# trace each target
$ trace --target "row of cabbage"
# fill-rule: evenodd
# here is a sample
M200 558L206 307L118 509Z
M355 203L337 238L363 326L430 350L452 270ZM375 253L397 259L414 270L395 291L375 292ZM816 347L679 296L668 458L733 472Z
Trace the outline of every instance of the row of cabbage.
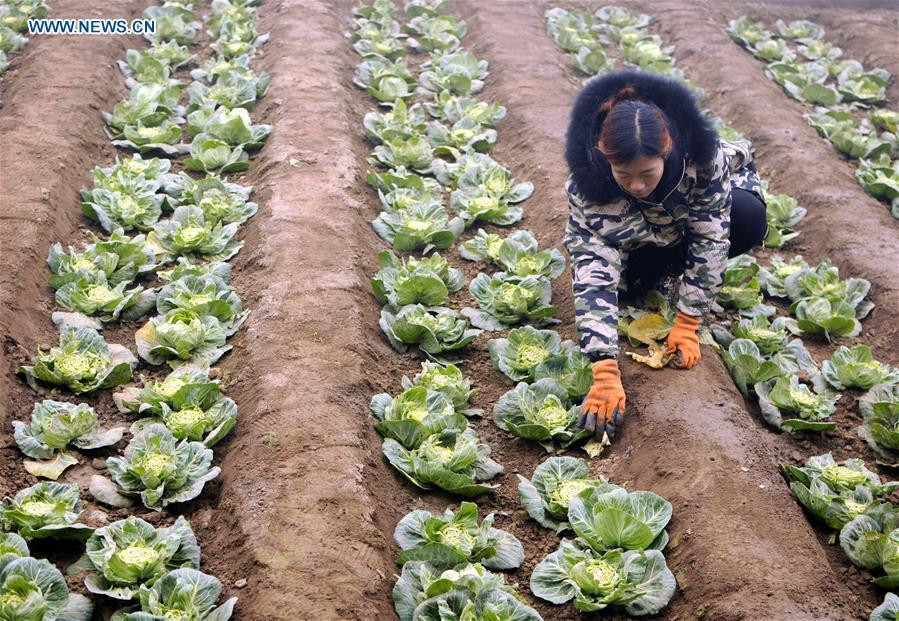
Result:
M775 255L764 268L751 256L736 257L728 262L718 303L739 315L727 325L712 325L712 334L722 349L722 356L742 394L757 398L764 420L779 430L823 431L837 427L828 420L845 390L856 389L865 392L857 403L866 422L858 431L888 463L897 463L899 408L899 370L876 360L867 345L839 346L829 359L818 365L798 336L833 338L857 336L861 331L861 321L874 307L866 298L871 283L859 278L840 279L838 270L828 259L812 267L799 255L788 261ZM840 541L853 563L867 569L890 566L896 553L883 544L884 534L892 532L892 505L881 498L893 488L880 485L878 477L855 458L838 465L829 454L811 458L803 469L784 464L783 470L797 499L812 513L836 529L845 527L851 520L854 525L844 530ZM805 213L790 196L765 194L768 207L789 214L798 222ZM871 619L890 618L899 607L899 598L889 593L883 605L873 612ZM864 488L834 482L841 474L855 474L870 483ZM763 292L787 308L792 316L774 317L777 306L764 304ZM895 588L888 577L876 580L880 586ZM634 336L633 323L624 322L625 334ZM879 552L878 563L868 557L876 547Z
M865 299L871 284L860 278L841 279L838 270L827 259L812 267L799 255L788 261L775 255L768 266L759 268L751 258L732 260L729 284L737 287L730 298L731 307L751 316L733 321L729 331L716 325L715 336L724 349L723 357L742 393L756 396L765 421L780 429L827 430L837 426L827 420L846 389L864 392L856 402L865 422L857 431L889 465L897 462L899 410L899 371L875 359L866 345L841 346L819 367L800 340L790 335L822 335L827 339L857 336L873 304ZM866 121L851 112L857 106L883 101L889 75L879 70L867 73L856 60L838 60L843 52L821 39L824 30L809 22L778 23L779 38L743 18L731 22L729 34L759 57L770 62L765 72L797 100L833 106L842 99L856 104L838 111L820 108L806 119L842 152L852 157L872 157L876 149L887 164L896 140L888 134L896 129L885 124L893 112L873 110ZM857 458L838 464L829 453L808 459L804 467L781 466L795 497L810 514L839 532L840 543L850 560L859 567L885 573L874 581L886 589L896 589L898 550L889 535L896 531L896 508L884 498L897 486L893 481L886 485ZM871 620L893 619L899 611L899 597L888 592L883 604L872 611ZM787 305L792 316L769 319L775 308L762 304L761 291ZM863 180L870 163L863 158L857 177L872 195L883 197ZM794 40L807 63L791 64L795 56L785 40ZM870 122L885 130L880 142Z
M629 66L674 78L687 84L700 102L704 96L703 90L686 78L683 72L675 66L676 62L673 56L674 46L666 46L660 36L650 33L648 29L652 21L651 15L635 14L616 6L608 5L600 8L592 15L578 11L553 8L546 11L545 16L548 32L562 49L570 53L573 64L580 71L592 77L606 73L615 68L615 61L606 52L607 46L617 46L623 61ZM805 210L799 207L796 200L788 195L768 193L765 183L769 234L763 243L770 248L780 248L800 234L794 228L805 215ZM741 142L746 140L745 136L731 127L708 108L702 112L710 118L722 138L731 142Z
M375 295L384 306L381 325L393 346L402 351L414 343L429 359L414 378L403 377L404 393L375 395L371 404L389 461L413 483L426 489L436 486L461 496L476 497L496 487L484 483L502 472L467 421L483 412L471 407L472 383L443 356L470 344L481 330L509 330L507 337L488 341L493 365L518 385L499 399L493 410L495 424L515 435L541 443L549 451L585 440L589 435L576 427L578 406L592 383L589 363L573 342L563 341L557 332L519 323L548 323L555 310L550 304L550 280L564 271L565 261L558 249L540 250L532 233L518 230L505 237L481 229L459 249L465 260L484 261L502 271L495 275L480 273L468 288L479 307L461 310L477 329L472 329L451 309L437 306L465 285L464 275L438 254L401 260L389 249L379 254L380 269L371 282ZM368 181L376 188L385 211L374 223L375 230L398 251L449 247L466 227L479 220L501 225L515 224L523 214L517 205L534 191L530 183L515 183L509 171L483 153L497 139L493 126L505 116L505 109L473 99L487 73L487 64L460 49L466 25L445 13L445 2L411 2L406 5L410 49L432 51L417 88L405 63L400 31L391 3L376 3L356 10L355 50L366 57L356 74L358 84L386 104L397 94L391 112L366 114L365 133L377 146L371 162L389 170L369 172ZM490 571L519 568L525 554L513 535L492 527L492 514L478 524L476 504L464 502L458 511L447 510L442 517L416 510L400 521L395 534L403 568L393 594L400 619L441 619L448 614L493 614L495 619L539 619L537 612L521 603L503 577ZM644 550L651 542L622 542L593 533L593 540L564 541L559 551L545 560L530 582L535 594L558 605L574 599L578 608L595 611L616 604L636 615L659 611L674 593L675 582L658 550ZM549 458L535 474L545 502L553 502L553 514L564 519L570 499L583 491L591 518L616 519L603 511L614 506L623 511L629 497L622 488L587 479L587 463L573 458ZM393 210L409 211L424 203L445 216L440 185L450 192L450 203L457 216L451 234L396 244L413 236L391 235L384 225ZM522 504L544 525L548 525L538 492L522 494ZM390 62L401 70L395 81L369 79ZM428 124L421 105L404 102L417 94L433 97L424 107L437 121ZM456 143L447 146L439 119L454 124L448 131ZM628 505L634 521L640 521L642 508ZM406 156L414 145L417 161Z
M846 555L854 565L878 574L874 582L885 589L896 589L899 585L899 509L888 499L899 486L897 481L882 482L878 475L865 467L865 463L859 459L848 459L841 463L836 462L830 453L809 458L803 467L784 464L781 469L790 486L792 493L809 514L833 531ZM883 603L872 611L869 621L894 621L899 615L899 596L887 592Z
M112 321L137 319L155 309L159 314L136 333L137 351L144 362L157 368L166 363L174 370L165 376L152 369L140 387L129 385L112 397L119 410L142 416L130 428L133 438L122 455L105 460L113 480L94 475L90 487L94 499L118 509L139 502L155 511L196 498L221 469L212 466L213 446L230 432L236 422L237 407L210 375L210 365L231 348L226 342L248 315L229 281L229 260L242 246L233 236L258 207L248 199L253 188L233 184L212 173L198 180L185 172L174 174L172 160L134 155L92 170L93 188L82 190L82 210L107 232L80 250L54 243L48 258L58 311L52 317L60 327L60 346L38 352L33 364L19 369L33 388L42 383L80 396L129 384L139 360L124 346L107 343L99 331ZM95 530L79 522L83 509L77 484L42 482L3 500L0 510L0 565L0 599L15 619L90 619L92 606L85 597L69 595L62 574L47 562L28 558L28 540L52 537L86 541L86 555L68 569L70 574L84 572L87 591L135 606L113 614L115 621L160 620L177 616L213 621L230 619L237 597L215 607L222 588L219 580L200 571L200 549L189 523L180 516L171 527L157 528L134 515ZM132 141L122 136L146 137L188 122L188 131L236 137L250 121L246 111L264 91L268 76L257 76L248 65L254 51L265 39L256 35L254 0L213 0L207 23L215 55L191 73L195 80L190 86L173 76L176 70L197 61L189 49L203 26L190 2L170 2L146 9L144 15L157 21L147 50L131 49L119 64L131 93L104 116L115 144L149 154L175 155L186 149L169 149L170 141ZM117 444L126 428L98 429L98 416L89 404L47 399L35 404L30 423L14 422L16 443L28 458L24 465L33 475L54 480L78 460L69 450L88 451ZM242 145L223 142L231 160ZM160 287L143 286L152 276L160 278ZM246 82L253 85L253 94L237 92ZM189 106L178 105L184 90L189 93Z
M827 421L843 391L853 388L868 391L858 402L866 422L858 432L888 461L897 463L899 408L895 384L899 379L899 371L874 359L871 350L866 345L841 346L819 367L798 336L851 337L861 333L860 321L874 308L866 298L871 283L860 278L841 279L837 268L827 260L812 267L799 255L788 262L775 255L767 267L761 267L751 255L729 260L718 302L739 315L728 327L720 324L712 326L712 334L722 349L723 358L742 394L757 397L764 419L776 429L821 431L835 428L835 423ZM674 71L669 48L656 55L657 66L636 64L625 49L641 38L640 32L652 22L650 16L634 15L616 7L603 7L596 12L594 25L587 14L553 9L547 12L548 31L562 48L571 53L576 67L586 73L603 73L611 67L610 61L594 67L585 67L584 60L601 51L603 44L618 40L631 64L684 79L682 74ZM660 342L670 329L673 313L664 300L655 299L659 314L629 309L621 322L622 332L635 344L648 344L656 355L664 350ZM800 234L792 229L807 213L791 196L769 194L765 188L770 233L764 245L779 248ZM793 317L774 317L777 308L763 303L762 291L787 306ZM643 357L631 354L636 359L659 366L658 356ZM649 42L660 50L661 41L654 36ZM725 127L721 137L729 138L732 131Z
M590 612L618 606L631 616L652 615L663 609L675 592L676 582L661 552L669 540L665 529L673 513L670 503L650 492L627 492L624 488L590 476L587 461L571 457L550 457L536 468L530 480L520 475L519 496L529 515L542 526L557 533L572 530L575 538L563 538L559 547L536 566L530 578L530 589L537 597L558 605L571 602L579 611ZM403 567L393 592L397 613L401 621L455 618L487 618L503 620L541 621L541 616L522 602L513 586L506 584L504 575L493 572L518 569L525 558L522 545L513 534L493 527L493 513L479 523L477 505L463 502L457 511L447 510L440 516L419 509L408 514L397 525L394 535L401 552L396 562Z
M804 115L810 125L839 152L858 163L855 177L868 193L890 204L892 216L899 217L899 112L881 107L886 103L886 88L892 74L882 68L867 69L857 60L843 57L843 50L824 39L824 28L805 19L788 23L778 20L774 32L744 16L731 21L727 30L732 39L766 64L764 74L780 85L788 95L801 102L815 106L815 112Z
M855 384L844 385L836 377L836 367L844 374L846 365L868 365L875 384L894 376L889 368L874 360L869 349L862 345L851 350L842 346L820 370L800 339L790 339L791 335L822 335L827 338L857 336L862 328L860 322L874 306L866 298L871 283L862 279L840 279L838 269L826 260L812 268L799 256L788 263L776 255L768 268L761 268L752 256L742 256L729 260L718 299L720 305L746 316L735 321L729 330L719 325L712 328L715 339L724 347L723 356L743 394L757 393L766 419L779 429L832 429L834 423L822 422L833 410L837 397L826 388L844 389ZM631 14L617 7L602 7L595 15L597 25L586 14L555 9L547 11L548 29L558 43L570 51L576 46L590 50L603 44L602 36L616 40L635 41L651 22L650 16ZM793 228L807 213L791 196L771 194L765 190L770 225L779 247L799 235ZM660 300L662 322L655 316L636 314L621 322L624 334L633 340L651 345L664 338L672 313ZM774 298L787 299L794 318L782 317L770 320L776 311L774 306L763 304L762 290ZM798 381L799 373L808 373L815 390ZM673 60L661 62L661 73L671 73ZM661 40L656 37L649 40L655 45L661 45ZM647 335L647 327L654 327L656 332ZM673 49L665 48L669 56Z
M28 19L45 19L49 13L49 5L41 0L1 0L0 5L0 77L9 69L8 54L21 48L28 42L28 38L22 34L28 29Z

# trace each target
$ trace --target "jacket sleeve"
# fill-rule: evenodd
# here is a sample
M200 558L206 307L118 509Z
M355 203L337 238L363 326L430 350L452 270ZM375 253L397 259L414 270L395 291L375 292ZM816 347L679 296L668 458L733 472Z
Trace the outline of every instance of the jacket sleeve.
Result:
M591 361L607 358L616 358L618 354L618 287L622 269L623 253L620 248L600 236L588 221L584 213L585 204L580 197L568 191L569 219L564 241L570 255L575 303L576 326L581 350Z
M690 194L687 233L688 250L684 274L679 291L678 310L690 316L703 316L709 312L712 303L721 286L730 246L729 236L730 232L731 190L730 174L726 155L720 144L714 163L698 170L696 183Z

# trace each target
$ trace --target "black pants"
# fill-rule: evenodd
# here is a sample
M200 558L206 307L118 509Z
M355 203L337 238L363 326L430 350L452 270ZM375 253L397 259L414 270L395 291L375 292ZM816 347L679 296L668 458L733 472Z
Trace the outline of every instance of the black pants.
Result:
M631 293L637 293L650 287L667 273L679 273L683 271L687 250L687 244L683 243L669 247L663 247L648 245L631 251L628 256L626 274L628 289ZM754 193L735 187L732 191L732 200L730 226L730 242L729 257L741 255L761 243L767 233L766 206Z

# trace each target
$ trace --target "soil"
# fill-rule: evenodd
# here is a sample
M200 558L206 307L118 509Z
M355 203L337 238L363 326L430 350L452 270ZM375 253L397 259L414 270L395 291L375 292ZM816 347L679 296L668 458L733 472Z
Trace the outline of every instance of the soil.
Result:
M371 146L364 139L360 121L375 103L351 82L358 59L342 34L350 29L353 0L261 3L259 30L272 36L253 65L272 74L272 88L252 113L254 122L273 123L275 130L240 182L254 186L260 212L242 228L246 246L234 260L233 283L252 313L219 366L226 393L240 406L239 425L215 451L224 472L184 509L199 537L206 571L221 578L227 595L238 595L236 621L391 619L396 552L392 534L396 521L415 507L440 512L455 499L410 488L383 459L367 406L373 393L401 391L400 378L417 373L421 355L394 352L377 326L381 307L369 291L378 252L386 246L369 225L379 211L377 196L363 181ZM777 464L832 450L837 458L874 455L855 436L854 394L843 398L836 431L819 436L775 434L763 426L754 405L744 402L717 355L706 347L702 364L691 372L654 371L624 360L622 371L630 405L624 430L590 470L620 484L661 494L675 506L666 556L680 589L661 619L860 619L883 597L803 514L777 472ZM8 224L0 230L0 327L4 341L4 375L0 383L0 494L7 495L35 481L23 472L9 421L26 419L37 395L14 375L15 368L58 335L48 318L53 306L44 259L51 243L81 241L92 227L80 214L78 192L94 164L111 162L115 154L103 133L99 110L109 110L125 91L114 60L143 43L137 38L34 37L0 83L0 215ZM801 119L804 109L763 76L759 63L731 42L722 27L739 14L795 19L806 15L796 8L665 0L634 5L655 16L653 29L677 48L678 64L709 93L707 104L753 140L764 177L810 209L797 244L781 254L803 253L810 261L832 256L844 274L871 279L875 311L861 336L881 360L898 364L895 309L899 306L899 266L892 258L899 230L883 204L867 196L852 178L852 168ZM536 187L519 226L533 231L543 247L559 247L566 220L564 142L568 113L583 80L545 32L543 11L560 3L455 0L450 11L468 21L467 49L490 62L491 74L480 97L508 107L492 156ZM479 500L482 514L495 511L497 527L512 531L525 545L526 563L509 577L548 621L582 619L572 607L550 606L532 596L526 587L533 568L560 540L530 520L518 501L516 473L529 477L547 453L496 428L490 416L494 402L514 385L490 365L486 332L459 359L478 391L473 404L487 413L475 426L505 470L495 494ZM838 41L850 55L891 67L889 29L862 30L870 13L855 14L860 33ZM111 8L137 15L145 2L55 1L53 18ZM567 272L552 284L563 338L575 338L570 277ZM106 425L127 423L105 394L90 399ZM105 328L107 340L132 347L137 323ZM815 8L815 16L833 35L848 12ZM77 547L37 549L64 566L81 554ZM470 279L484 266L462 260L456 249L442 253ZM84 485L94 471L89 460L63 477ZM124 517L88 504L90 524ZM177 513L138 512L155 523L169 523ZM458 308L472 303L464 289L448 305ZM833 350L822 343L812 346L819 360Z

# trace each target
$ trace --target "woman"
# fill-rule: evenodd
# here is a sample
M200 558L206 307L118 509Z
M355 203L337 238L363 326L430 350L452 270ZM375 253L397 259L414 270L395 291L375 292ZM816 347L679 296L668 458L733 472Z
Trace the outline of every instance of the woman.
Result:
M690 369L701 359L697 331L720 286L727 259L758 245L767 233L766 210L748 143L734 144L722 141L686 86L671 79L639 71L614 71L587 83L575 103L568 131L566 155L571 174L566 185L569 202L569 220L565 240L571 259L578 335L583 353L593 362L594 383L583 404L579 424L600 436L604 430L614 436L615 426L621 424L626 402L617 362L618 291L669 287L676 296L677 315L667 343L667 355L676 355L678 368Z

